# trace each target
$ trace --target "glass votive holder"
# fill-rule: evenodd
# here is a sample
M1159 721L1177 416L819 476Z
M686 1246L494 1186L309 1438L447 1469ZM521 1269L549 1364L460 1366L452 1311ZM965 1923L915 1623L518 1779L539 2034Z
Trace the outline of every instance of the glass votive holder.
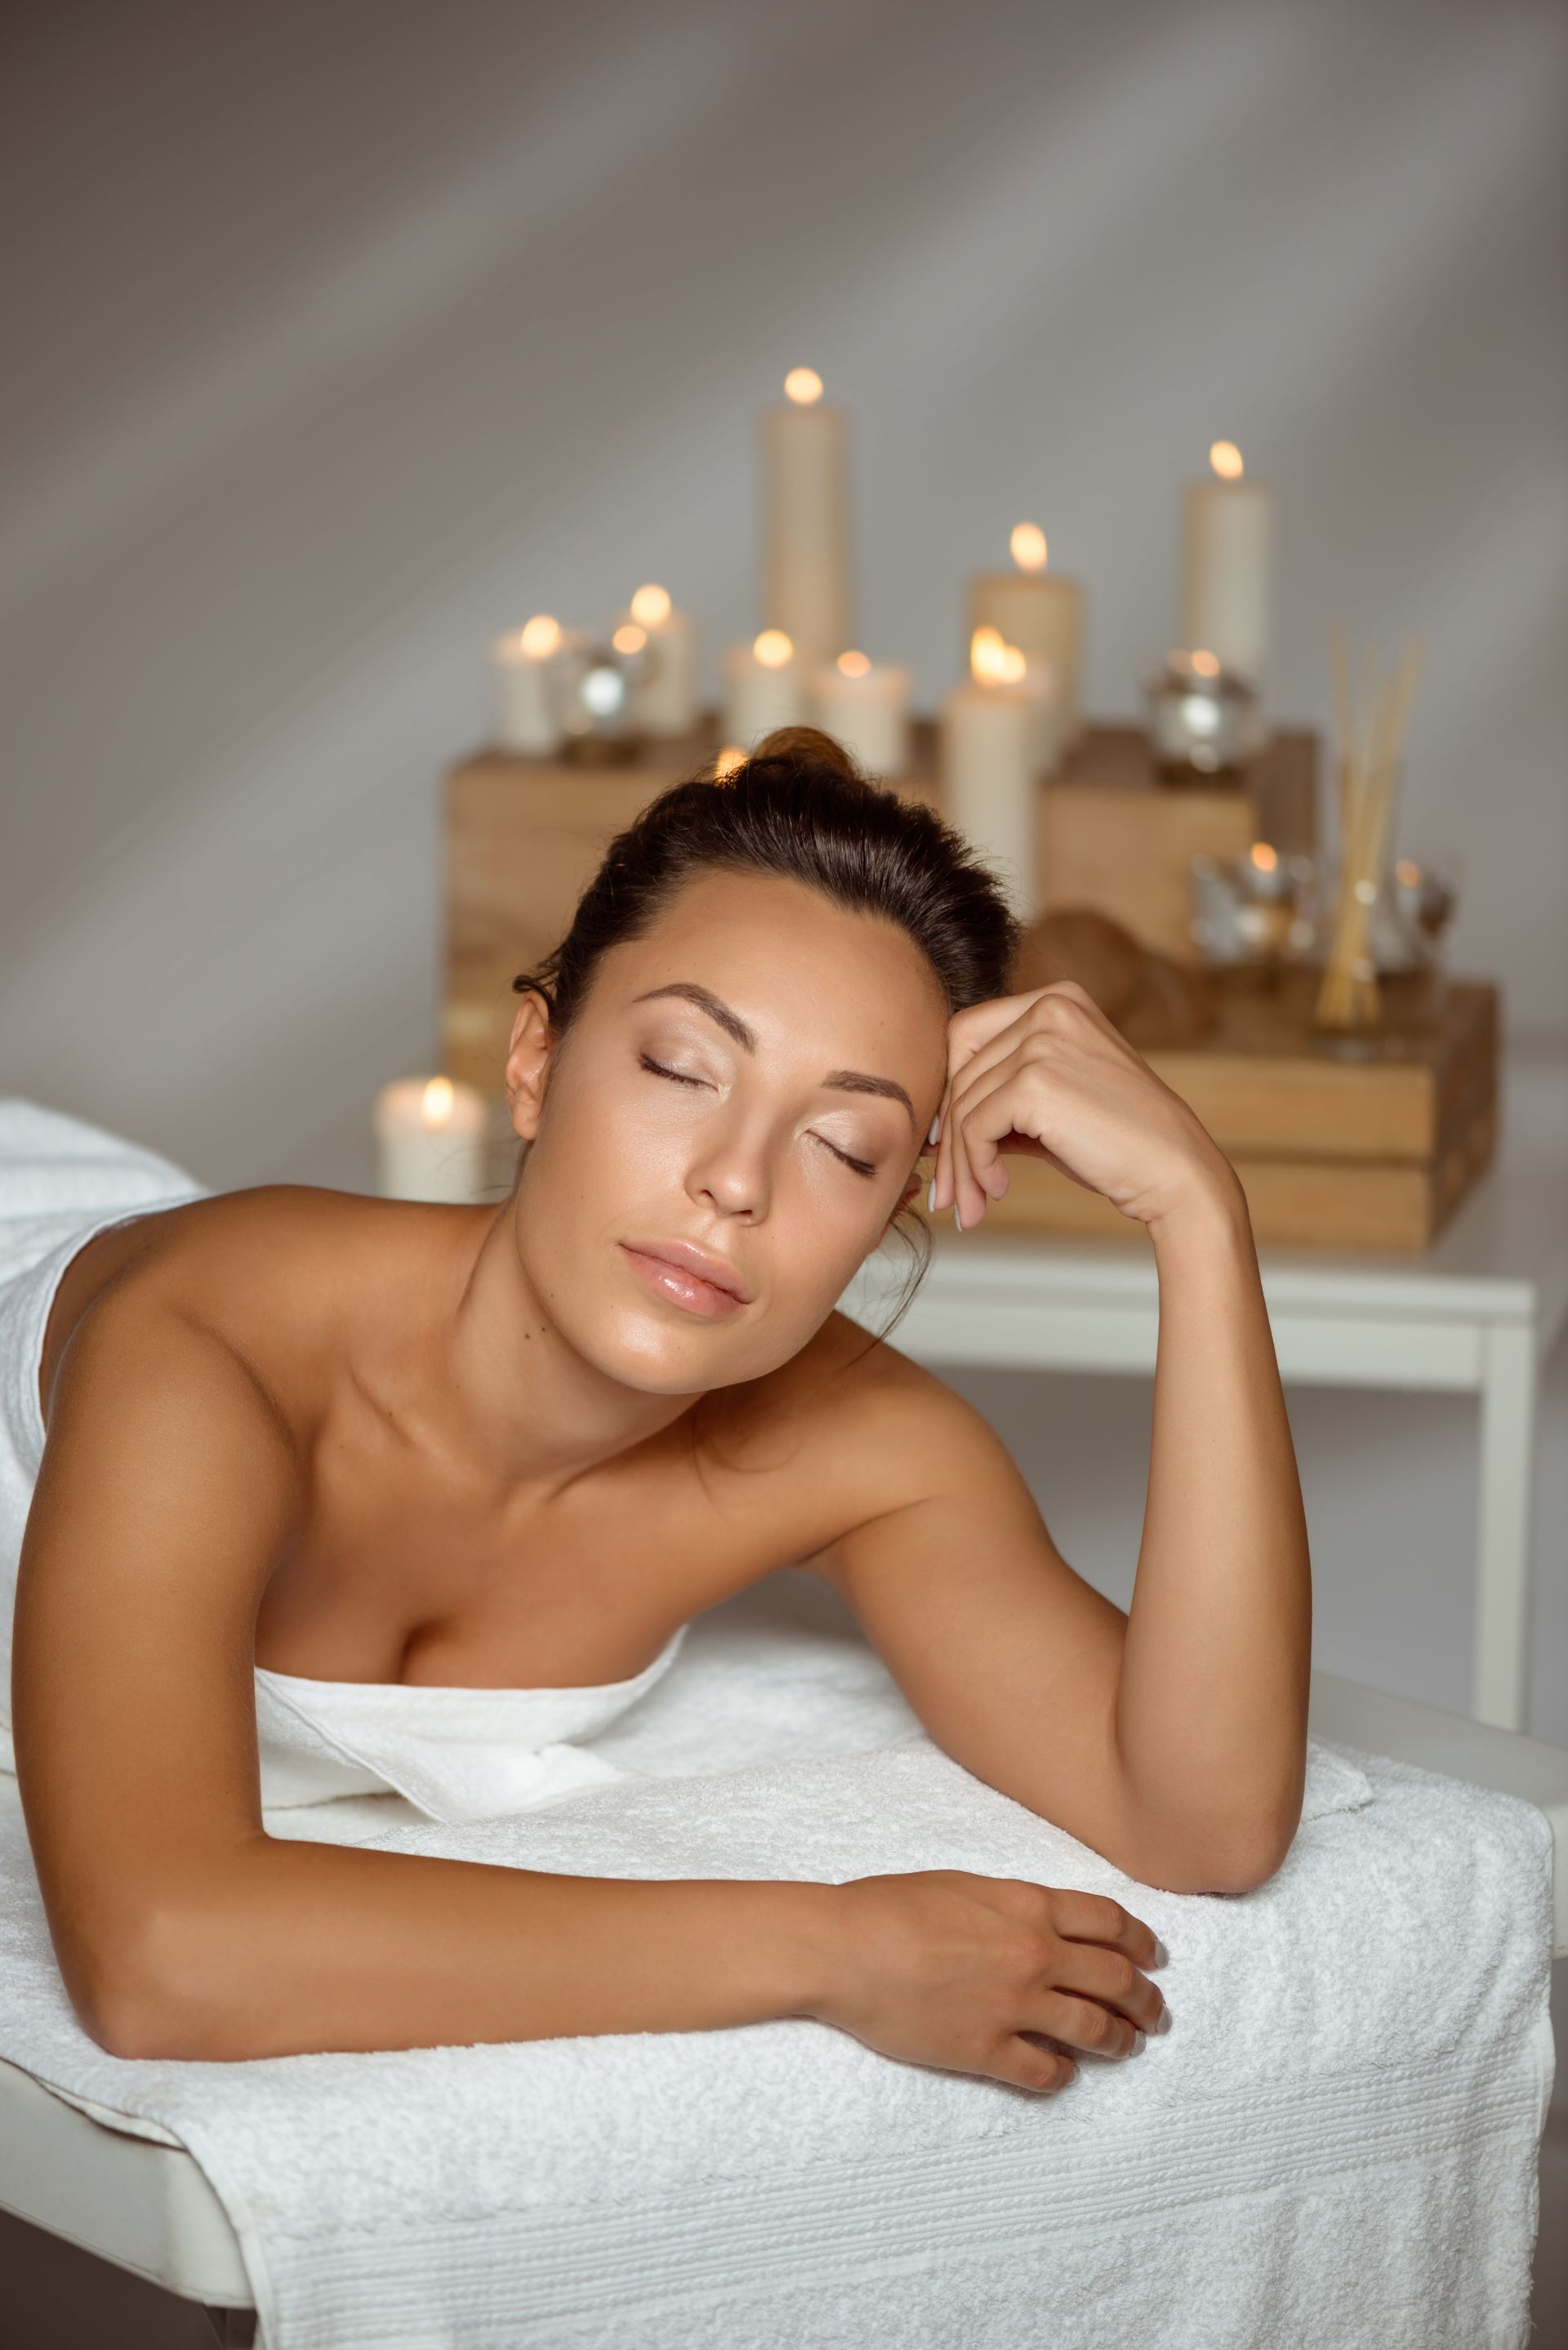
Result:
M567 759L585 764L610 764L634 757L644 743L638 697L650 670L647 633L639 624L628 622L617 629L608 643L580 635L564 649L561 659L564 747Z
M1261 696L1256 686L1238 672L1225 669L1215 654L1200 650L1170 652L1161 666L1145 673L1142 685L1151 750L1163 777L1171 784L1239 782L1243 770L1262 745L1263 729Z
M1189 868L1192 911L1190 931L1204 967L1218 979L1241 985L1267 988L1277 984L1281 972L1309 961L1317 941L1316 870L1313 858L1303 854L1284 856L1270 843L1259 841L1241 858L1221 859L1207 855L1194 856Z

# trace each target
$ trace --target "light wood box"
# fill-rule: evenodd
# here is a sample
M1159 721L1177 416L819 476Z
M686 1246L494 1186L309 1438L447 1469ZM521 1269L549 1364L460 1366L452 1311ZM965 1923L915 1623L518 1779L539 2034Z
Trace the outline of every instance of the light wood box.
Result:
M1265 1005L1234 1003L1202 1046L1145 1055L1158 1074L1190 1104L1239 1171L1259 1242L1282 1245L1414 1251L1428 1244L1490 1160L1496 1139L1499 1001L1496 988L1478 983L1454 983L1434 1031L1408 1040L1403 1055L1347 1062L1314 1051L1299 1028L1286 1029ZM986 1210L986 1228L1108 1238L1141 1238L1140 1229L1098 1197L1037 1159L1009 1159L1009 1192Z
M626 766L587 767L485 751L454 766L445 782L447 963L443 1029L446 1070L488 1091L496 1089L517 1001L510 982L556 945L607 842L659 789L701 767L720 745L712 727L688 740L654 743ZM1189 868L1193 853L1234 857L1261 837L1289 851L1313 844L1317 738L1301 731L1279 733L1254 768L1246 791L1159 785L1139 729L1096 725L1059 775L1040 787L1040 899L1044 906L1093 905L1165 952L1190 961ZM912 772L892 787L940 807L935 727L927 721L915 726Z

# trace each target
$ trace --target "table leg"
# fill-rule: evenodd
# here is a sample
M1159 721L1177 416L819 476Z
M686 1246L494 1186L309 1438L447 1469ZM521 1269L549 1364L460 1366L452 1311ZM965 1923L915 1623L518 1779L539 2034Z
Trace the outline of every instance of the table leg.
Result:
M1478 1543L1471 1705L1474 1719L1511 1731L1524 1728L1526 1650L1532 1518L1532 1486L1536 1409L1536 1336L1532 1325L1492 1324L1484 1333L1480 1416Z

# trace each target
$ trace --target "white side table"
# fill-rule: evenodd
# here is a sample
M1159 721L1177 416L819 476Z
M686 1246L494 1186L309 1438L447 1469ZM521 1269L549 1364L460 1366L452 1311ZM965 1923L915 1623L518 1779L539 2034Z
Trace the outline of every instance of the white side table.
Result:
M1522 1728L1538 1372L1568 1316L1568 1053L1511 1064L1504 1085L1503 1144L1498 1159L1431 1249L1417 1255L1263 1250L1261 1265L1282 1377L1288 1383L1475 1393L1481 1411L1471 1713L1475 1720L1514 1731ZM892 1342L923 1363L1153 1374L1158 1334L1158 1295L1153 1257L1140 1236L1106 1243L987 1233L983 1226L971 1236L939 1228L933 1263ZM846 1293L845 1309L877 1326L890 1276L874 1268Z

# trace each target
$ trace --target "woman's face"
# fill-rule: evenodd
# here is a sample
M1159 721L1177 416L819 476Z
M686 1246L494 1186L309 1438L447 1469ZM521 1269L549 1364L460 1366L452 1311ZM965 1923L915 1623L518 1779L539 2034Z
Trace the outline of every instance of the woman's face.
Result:
M533 1137L514 1207L519 1256L535 1292L573 1349L604 1373L645 1393L688 1394L758 1377L794 1356L818 1328L905 1199L946 1078L946 1009L937 980L919 951L896 926L839 909L803 883L709 872L688 883L646 935L607 951L566 1039L551 1048L534 998L518 1017L508 1068L518 1132Z

